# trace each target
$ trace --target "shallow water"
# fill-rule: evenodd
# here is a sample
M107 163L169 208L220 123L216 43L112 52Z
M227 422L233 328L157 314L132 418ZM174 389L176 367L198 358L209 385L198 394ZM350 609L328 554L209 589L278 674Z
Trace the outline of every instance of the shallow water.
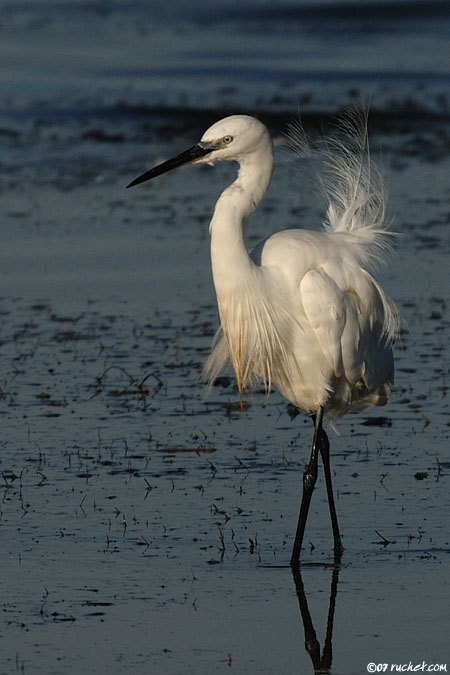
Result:
M233 177L234 167L185 169L131 192L123 187L143 169L196 141L204 128L231 107L262 114L277 140L277 166L270 192L248 229L249 245L283 226L317 227L321 209L279 149L281 132L301 101L309 130L324 124L358 92L373 95L371 133L373 153L381 151L386 170L393 229L400 233L389 267L378 275L402 312L406 324L396 356L397 384L389 406L342 419L338 435L330 433L337 505L346 553L337 578L331 566L331 537L322 475L312 501L301 580L320 646L324 646L330 603L334 610L331 672L335 675L365 674L367 664L444 664L448 661L449 451L449 193L448 38L437 8L447 17L448 3L430 3L426 21L417 7L399 27L394 3L378 5L378 20L346 18L339 2L325 21L317 8L302 3L301 39L284 5L269 17L264 3L242 4L221 23L198 2L186 14L185 3L150 13L142 3L65 3L3 4L2 52L1 168L0 417L2 421L0 506L2 605L0 673L253 673L281 675L315 672L304 644L305 604L287 566L298 509L301 475L311 442L311 422L302 415L291 421L285 402L273 391L267 406L260 391L246 398L241 410L231 376L207 393L198 377L218 322L208 262L208 221L217 192ZM365 62L348 60L369 41ZM409 48L394 61L399 43ZM231 61L223 58L231 36ZM231 87L237 68L245 74Z

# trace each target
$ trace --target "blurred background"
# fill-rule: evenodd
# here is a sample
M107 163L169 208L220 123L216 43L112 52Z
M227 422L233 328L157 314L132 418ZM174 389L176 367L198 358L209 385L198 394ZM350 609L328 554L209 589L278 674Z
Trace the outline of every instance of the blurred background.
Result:
M288 122L301 115L304 124L319 128L361 97L370 104L372 128L402 134L403 150L409 155L420 152L431 158L448 150L450 51L450 4L447 0L363 2L306 0L189 1L77 0L33 0L18 3L0 0L0 189L3 201L1 225L3 245L0 254L4 291L25 291L32 285L36 292L54 293L56 282L74 289L80 267L85 272L81 294L103 281L99 270L110 262L118 272L130 270L129 256L142 252L142 246L120 238L137 196L126 195L122 187L138 172L165 154L192 144L208 125L229 113L257 114L276 135L286 130ZM43 242L37 233L68 234L73 226L77 231L76 241ZM107 214L110 237L102 238L101 247L91 240L92 228L104 226ZM119 241L112 241L115 223L119 224ZM32 252L21 245L25 234ZM82 188L83 199L73 197ZM121 259L113 258L120 247ZM103 276L104 286L112 280ZM143 269L144 260L134 266Z

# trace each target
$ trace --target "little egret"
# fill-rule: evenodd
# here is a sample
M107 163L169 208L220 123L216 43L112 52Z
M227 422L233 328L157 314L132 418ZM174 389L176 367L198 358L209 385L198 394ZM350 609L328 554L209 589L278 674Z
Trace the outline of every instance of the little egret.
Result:
M193 147L146 172L130 183L131 187L188 163L213 165L217 161L236 161L239 166L237 178L218 198L210 225L212 271L221 325L214 347L205 365L205 373L212 382L229 359L233 367L239 391L249 388L255 379L263 382L268 393L273 384L292 405L312 415L314 434L310 459L303 476L303 489L299 516L291 560L292 567L298 565L309 507L317 476L318 454L322 456L334 542L335 561L339 561L343 550L333 495L328 438L322 425L324 415L333 421L347 411L385 404L390 394L394 371L392 345L398 334L399 320L396 308L370 272L371 264L381 260L390 243L386 232L383 186L371 163L367 139L367 121L365 115L351 114L344 121L345 139L338 137L324 142L324 171L317 180L328 201L327 215L321 231L289 229L270 235L249 254L244 242L244 224L265 195L272 176L274 160L273 145L268 129L258 119L245 115L232 115L213 124ZM307 147L298 128L292 143L299 149Z

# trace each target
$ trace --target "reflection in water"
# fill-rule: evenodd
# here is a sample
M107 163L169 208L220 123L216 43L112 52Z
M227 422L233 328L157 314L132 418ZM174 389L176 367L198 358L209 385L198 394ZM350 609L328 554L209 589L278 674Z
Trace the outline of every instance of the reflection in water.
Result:
M338 582L340 568L338 564L333 567L330 596L325 639L322 654L320 652L320 646L309 610L299 565L292 568L295 585L304 629L305 641L305 647L311 658L315 673L329 673L332 661L332 634Z

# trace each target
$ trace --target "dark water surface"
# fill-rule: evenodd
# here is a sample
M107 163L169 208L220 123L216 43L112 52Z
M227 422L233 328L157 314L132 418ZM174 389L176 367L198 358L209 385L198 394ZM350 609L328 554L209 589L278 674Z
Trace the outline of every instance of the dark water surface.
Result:
M363 675L369 663L390 664L450 664L448 641L450 469L449 430L450 147L448 2L310 3L279 2L207 3L198 2L0 2L0 271L0 398L2 487L0 491L1 673L101 673L301 675L315 671L305 647L306 601L322 649L332 605L332 670L333 675ZM197 141L206 126L229 112L254 112L269 124L277 143L276 170L269 194L248 228L249 246L276 229L295 226L317 227L323 214L301 175L286 161L281 134L299 109L313 135L359 94L371 98L371 137L374 154L381 153L386 172L392 228L400 234L389 267L379 275L402 312L406 325L396 354L397 384L389 406L342 419L337 436L330 431L335 487L345 552L338 575L331 566L331 537L322 475L313 498L301 579L295 584L288 564L297 515L302 473L311 441L311 422L303 415L291 420L285 402L274 391L266 407L261 392L247 397L241 410L232 379L224 376L209 394L198 378L218 322L209 267L208 223L216 195L234 176L233 166L185 169L129 192L124 186L142 170Z

